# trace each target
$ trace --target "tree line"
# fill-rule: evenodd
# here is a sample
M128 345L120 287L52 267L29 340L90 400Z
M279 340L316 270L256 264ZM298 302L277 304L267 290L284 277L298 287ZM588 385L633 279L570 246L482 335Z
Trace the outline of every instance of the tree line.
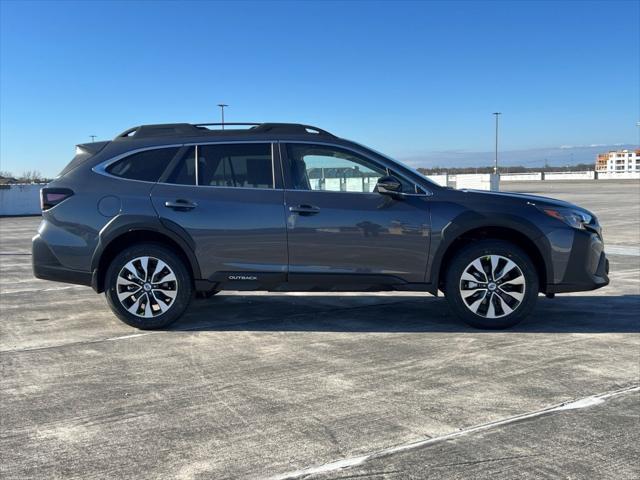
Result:
M51 179L43 176L40 171L36 170L26 170L21 175L15 176L10 172L6 171L0 171L0 183L47 183L51 181Z

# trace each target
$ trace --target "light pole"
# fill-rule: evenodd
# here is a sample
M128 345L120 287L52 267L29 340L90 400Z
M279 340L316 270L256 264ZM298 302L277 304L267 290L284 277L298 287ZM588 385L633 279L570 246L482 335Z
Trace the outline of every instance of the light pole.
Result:
M96 135L89 135L92 140L92 143L95 142Z
M217 105L221 108L221 121L223 131L224 129L224 125L225 121L224 116L224 108L229 106L229 105L222 103Z
M494 174L498 174L498 123L499 115L501 115L501 112L494 112L493 115L495 115L495 153L494 170Z

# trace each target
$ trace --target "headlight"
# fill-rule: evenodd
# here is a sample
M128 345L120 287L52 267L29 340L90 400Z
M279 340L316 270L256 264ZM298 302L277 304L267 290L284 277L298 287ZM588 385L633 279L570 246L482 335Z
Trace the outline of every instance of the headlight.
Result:
M573 228L580 229L585 229L585 226L591 223L594 217L583 211L562 208L548 207L538 207L540 211L552 217L562 221Z

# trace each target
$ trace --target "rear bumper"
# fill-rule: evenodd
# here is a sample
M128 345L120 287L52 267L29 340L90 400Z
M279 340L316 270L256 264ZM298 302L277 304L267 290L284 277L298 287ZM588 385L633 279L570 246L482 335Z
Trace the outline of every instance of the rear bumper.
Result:
M90 272L74 270L63 266L58 260L41 236L39 234L32 238L32 264L33 272L35 277L41 279L74 284L92 286L92 276Z
M575 231L562 282L547 284L545 293L562 293L594 290L609 285L609 262L604 251L604 245L599 233L587 231Z

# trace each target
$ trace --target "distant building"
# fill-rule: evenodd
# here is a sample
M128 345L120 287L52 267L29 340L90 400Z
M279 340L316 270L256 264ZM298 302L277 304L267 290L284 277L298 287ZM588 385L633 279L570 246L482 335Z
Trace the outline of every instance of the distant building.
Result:
M635 151L626 150L612 151L598 155L596 162L596 171L599 172L617 173L632 172L640 172L640 149L636 149Z

